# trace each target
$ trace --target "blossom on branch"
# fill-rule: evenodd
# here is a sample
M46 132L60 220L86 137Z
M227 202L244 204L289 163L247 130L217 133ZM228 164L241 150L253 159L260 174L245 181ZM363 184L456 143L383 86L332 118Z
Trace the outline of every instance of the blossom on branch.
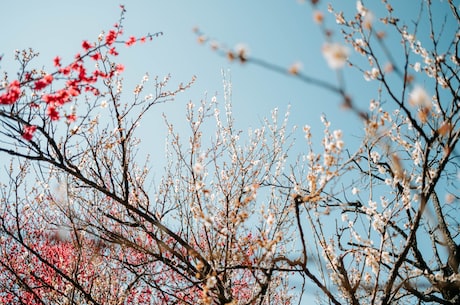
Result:
M322 52L330 68L335 69L339 69L343 67L347 61L348 59L349 53L349 49L345 46L338 43L327 43L323 45Z
M54 79L52 75L50 74L49 74L38 80L34 83L34 89L37 90L41 90L45 88L46 87L51 84Z
M25 140L29 141L32 140L34 133L36 132L37 126L33 125L29 126L25 126L24 129L22 136Z
M136 40L136 37L132 36L131 35L129 39L126 43L127 46L131 46L135 44Z
M431 109L432 105L431 99L430 97L424 88L420 86L416 86L411 92L409 96L409 101L412 106L424 108Z
M14 80L8 85L5 93L1 95L0 96L0 105L9 105L13 104L20 98L21 94L20 84L18 80Z
M87 41L86 40L82 42L82 48L86 51L90 50L93 46Z
M112 29L108 32L108 33L105 39L106 40L106 44L110 46L111 45L115 42L116 38L117 38L118 32Z

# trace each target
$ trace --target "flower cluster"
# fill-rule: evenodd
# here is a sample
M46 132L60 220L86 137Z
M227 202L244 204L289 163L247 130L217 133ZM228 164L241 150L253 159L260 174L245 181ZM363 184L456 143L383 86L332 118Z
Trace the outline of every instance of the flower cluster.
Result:
M19 99L21 95L21 91L20 84L18 80L13 80L6 88L6 92L0 95L0 105L10 105L15 103Z
M84 53L77 53L73 62L67 65L63 65L61 57L57 56L53 59L53 64L56 70L50 73L32 71L24 73L25 77L21 79L14 80L2 88L0 88L0 105L11 105L19 102L26 90L31 90L34 98L31 102L26 102L31 107L40 107L41 102L46 105L46 113L51 121L58 121L62 118L61 110L63 106L73 101L84 93L89 92L95 96L99 96L101 94L96 85L99 81L111 79L124 71L123 64L105 65L109 56L115 57L119 54L115 46L118 37L124 33L121 24L115 24L114 28L109 30L106 35L101 34L96 43L92 43L86 40L82 41L81 47ZM151 41L156 36L161 35L161 32L138 38L131 36L124 44L131 47L137 41L145 42L148 37ZM33 130L29 127L25 127L23 131L23 138L27 140L32 140ZM91 71L87 68L87 59L97 62L96 68ZM77 117L75 114L65 115L68 123L75 121ZM24 57L24 62L30 61L30 57ZM124 8L122 8L122 15L120 20L123 20ZM47 90L53 83L54 85L52 90ZM99 69L100 65L104 69Z

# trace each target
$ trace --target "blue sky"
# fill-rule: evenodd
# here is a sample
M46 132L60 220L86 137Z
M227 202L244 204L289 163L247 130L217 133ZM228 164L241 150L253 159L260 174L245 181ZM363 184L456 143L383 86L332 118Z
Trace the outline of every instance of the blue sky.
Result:
M304 84L296 80L250 65L231 64L224 58L218 56L206 46L199 45L192 29L197 26L208 35L232 47L240 43L246 44L253 55L287 67L297 60L303 62L305 71L324 79L333 77L320 54L322 39L316 26L311 20L311 8L307 5L301 5L295 1L217 1L149 1L143 0L126 3L125 34L141 35L150 32L163 31L165 35L154 42L124 51L126 88L130 88L147 72L162 77L168 73L172 75L172 84L188 81L195 74L198 80L191 90L178 97L174 104L159 106L157 112L164 112L169 116L183 116L185 105L190 99L198 103L207 91L209 95L222 93L222 70L230 69L233 86L234 112L242 128L259 126L261 118L269 115L272 108L279 107L282 113L289 103L292 107L292 123L299 125L319 123L319 115L324 112L331 116L344 113L338 109L339 100L326 92ZM118 2L104 0L100 1L40 1L10 2L0 11L0 33L3 38L0 52L5 56L0 66L13 72L16 66L12 64L13 50L31 47L40 52L40 58L35 62L50 68L53 56L60 55L64 62L80 50L81 40L95 40L100 31L109 29L118 20L119 12ZM158 129L163 124L159 115Z
M321 54L321 47L324 41L317 26L312 20L311 6L292 0L272 0L260 1L236 0L232 1L178 0L135 0L124 3L127 10L124 26L126 35L140 36L150 32L161 31L165 34L154 42L124 50L122 59L125 66L125 90L131 90L147 71L152 77L157 75L161 78L170 73L172 77L171 84L186 83L195 74L198 80L191 89L182 94L172 103L158 106L142 129L141 137L154 157L160 157L164 151L164 139L166 132L161 114L165 113L173 122L185 124L185 108L189 99L197 103L207 94L209 98L216 93L222 103L222 80L221 71L230 69L233 91L233 110L238 126L243 129L260 126L262 118L270 115L272 108L279 107L281 115L291 104L291 124L300 126L311 125L316 139L320 141L322 128L319 117L324 113L332 123L332 127L342 129L346 138L351 141L362 134L362 125L355 115L341 109L339 97L319 88L305 84L294 78L280 75L256 66L229 62L198 42L192 28L198 27L209 36L231 47L241 43L247 45L251 55L287 67L297 61L303 62L303 73L334 83L336 75L328 67ZM0 11L0 52L3 56L0 70L13 74L17 66L13 61L14 49L32 48L41 53L35 63L52 70L52 59L57 55L62 57L64 63L70 61L80 49L82 40L95 40L101 31L110 29L119 17L119 2L106 0L85 0L73 1L41 0L7 1ZM366 82L359 73L348 73L346 81L354 99L364 107L376 93L374 84ZM420 0L401 1L396 8L404 18L415 18ZM345 9L353 13L356 1L336 1ZM435 7L443 15L447 7L447 0ZM377 6L375 1L362 1ZM399 45L399 38L394 42ZM160 167L164 164L153 164Z

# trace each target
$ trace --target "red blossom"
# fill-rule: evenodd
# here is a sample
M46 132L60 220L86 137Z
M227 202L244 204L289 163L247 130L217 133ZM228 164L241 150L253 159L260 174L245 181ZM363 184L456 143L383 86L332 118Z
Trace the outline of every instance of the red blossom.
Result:
M71 115L67 115L66 118L69 123L75 122L77 118L78 117L74 114L69 114Z
M36 81L35 81L34 85L34 89L37 90L41 90L48 86L53 80L54 79L52 75L50 73L42 78Z
M60 67L59 72L66 76L68 76L70 74L71 70L71 69L68 65L67 67L61 68Z
M82 69L82 64L78 61L73 62L70 66L71 70L76 71L80 71L81 67Z
M109 49L108 53L114 56L116 56L120 54L117 52L115 47L114 47L110 49Z
M48 74L43 78L47 83L51 83L52 82L54 78L53 75L49 74Z
M81 81L85 81L87 78L86 73L86 69L83 65L76 63L75 66L72 67L74 71L78 72L78 80Z
M63 89L58 91L54 94L50 94L44 95L42 96L42 100L48 104L59 105L61 106L70 100L71 96L67 90Z
M69 87L67 91L70 95L71 96L78 96L80 93L80 89L76 86L71 86L73 87Z
M110 46L111 45L115 42L116 39L118 34L117 33L116 31L112 29L112 30L109 31L106 37L106 44Z
M97 77L92 76L90 77L86 77L88 78L84 79L85 82L89 84L92 84L97 82Z
M14 104L19 98L21 94L20 84L18 80L14 80L9 84L7 88L6 93L0 95L0 104L7 105Z
M51 119L53 121L59 120L60 116L58 111L57 111L55 106L53 104L49 104L47 108L46 113Z
M36 126L32 125L30 126L25 126L24 129L22 136L25 140L29 141L32 140L34 134L37 128Z
M115 68L115 70L119 73L123 72L125 68L122 64L117 64Z
M54 66L56 67L60 67L61 65L61 58L58 56L56 56L53 61L54 62Z
M83 40L82 47L85 51L87 51L93 47L89 42L85 40L84 42Z
M107 78L107 74L99 70L95 70L93 73L94 76L97 77Z
M70 101L72 97L78 96L80 94L80 90L78 88L76 84L76 81L68 81L67 84L67 88L56 91L54 94L46 94L42 96L42 100L48 104L56 105L57 106L61 106Z
M103 56L98 47L87 40L83 40L81 45L86 54L83 56L79 53L75 55L75 60L67 66L62 66L61 57L57 56L53 57L53 64L57 69L56 75L67 76L66 87L60 90L54 90L47 94L42 94L41 100L47 104L46 113L53 121L60 119L59 107L71 101L73 97L80 95L83 88L85 91L92 92L95 96L100 95L100 91L92 85L97 82L100 78L106 79L112 77L117 73L123 72L125 68L122 64L116 64L114 69L107 73L97 69L91 72L86 69L84 60L87 54L93 60L97 61L102 60ZM14 104L20 97L22 93L20 86L20 82L16 80L10 83L7 87L3 89L0 95L0 104ZM117 37L122 34L122 27L117 23L114 28L109 30L105 38L105 42L108 47L108 54L115 56L119 55L115 46ZM31 81L33 84L32 89L38 91L43 90L53 83L54 79L53 75L51 74L35 79L31 73L26 74L26 81ZM128 46L134 45L138 40L143 43L147 40L146 35L138 39L134 36L130 36L125 44ZM65 116L69 121L73 121L76 116ZM31 133L24 132L24 137L31 138ZM38 107L38 103L31 103L29 107ZM125 7L121 7L123 11Z
M126 43L127 46L131 46L135 44L136 40L137 39L133 36L132 35Z
M101 59L102 58L102 54L101 56L100 52L96 52L95 54L91 56L92 59L96 61Z

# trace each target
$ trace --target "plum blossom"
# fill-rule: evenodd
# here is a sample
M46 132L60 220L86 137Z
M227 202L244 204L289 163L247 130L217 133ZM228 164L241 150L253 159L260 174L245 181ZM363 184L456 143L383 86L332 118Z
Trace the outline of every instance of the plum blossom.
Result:
M135 44L136 42L136 37L134 36L130 36L128 41L126 43L125 42L126 46L131 46Z
M61 65L61 58L58 56L57 56L53 59L53 63L55 67L60 67Z
M367 10L363 5L361 0L358 0L356 3L356 8L358 12L361 16L365 16L367 12Z
M54 78L53 77L51 74L48 74L42 78L38 80L34 83L34 89L37 90L41 90L43 89L50 84L51 84Z
M87 41L86 40L82 42L82 48L86 51L87 51L93 47L93 45L92 45Z
M342 25L346 23L346 20L344 19L343 12L339 12L341 13L338 13L335 15L336 19L336 23Z
M345 64L348 58L349 54L349 49L345 46L338 43L326 43L323 47L322 49L323 55L331 69L338 69L342 68Z
M32 125L30 126L25 126L24 129L22 136L25 140L29 141L32 140L34 134L37 128L37 126Z
M416 86L412 91L410 94L409 101L411 105L420 107L430 109L432 105L430 96L428 94L425 90L425 89L420 86Z
M271 212L267 218L266 223L267 221L268 226L272 226L275 220L274 214L272 213Z
M380 72L378 68L375 67L370 70L372 71L365 71L364 76L365 80L368 81L374 80L378 78L380 74Z
M18 100L22 93L20 88L20 84L18 80L13 80L8 86L6 90L6 93L0 95L0 105L9 105L13 104Z
M201 174L204 168L202 164L199 162L198 162L194 164L193 169L194 173L197 174Z
M49 104L46 110L46 114L54 121L59 120L60 116L60 115L54 104Z
M370 154L370 156L372 160L373 163L378 163L381 157L379 153L375 151L372 151Z
M368 30L369 30L373 27L372 26L374 20L374 16L371 12L367 12L367 10L365 16L364 14L363 23L363 27Z
M113 29L109 31L106 37L106 44L111 45L114 43L118 34L115 30L113 30Z

